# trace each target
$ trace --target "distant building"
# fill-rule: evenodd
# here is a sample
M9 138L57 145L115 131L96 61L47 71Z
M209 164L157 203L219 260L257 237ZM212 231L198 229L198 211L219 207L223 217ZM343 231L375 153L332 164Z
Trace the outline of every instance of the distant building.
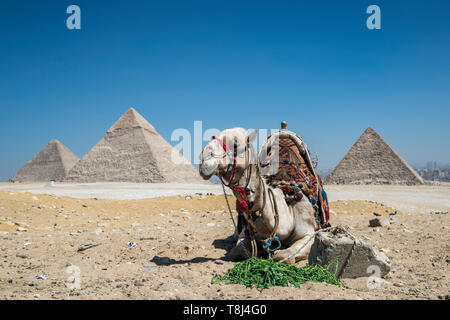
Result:
M428 161L427 164L427 169L430 170L434 170L438 169L437 164L437 162L435 161Z
M428 162L427 164L427 169L422 169L418 170L419 175L424 179L430 181L437 181L450 182L450 169L443 169L435 168L429 169ZM434 162L433 167L437 164Z

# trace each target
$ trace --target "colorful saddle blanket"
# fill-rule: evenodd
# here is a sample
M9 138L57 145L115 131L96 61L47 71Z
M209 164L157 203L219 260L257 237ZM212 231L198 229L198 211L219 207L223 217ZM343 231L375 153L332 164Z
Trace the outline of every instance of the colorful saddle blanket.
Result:
M278 143L271 146L270 154L274 156L279 154L278 165L278 171L273 174L265 176L267 182L270 186L280 188L283 192L288 205L294 204L302 199L303 195L306 195L316 211L316 217L322 227L328 224L329 216L329 207L326 193L319 175L315 176L313 170L302 155L294 141L289 138L278 139Z

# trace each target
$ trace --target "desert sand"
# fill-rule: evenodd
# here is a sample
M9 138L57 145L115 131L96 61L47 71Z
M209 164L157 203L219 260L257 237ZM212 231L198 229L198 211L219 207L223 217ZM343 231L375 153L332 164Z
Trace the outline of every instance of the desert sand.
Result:
M450 186L326 186L331 204L331 224L347 226L352 233L385 253L391 261L392 270L384 279L384 283L374 288L367 285L368 278L344 279L347 288L317 283L307 283L298 288L272 288L260 291L239 285L210 284L213 275L225 273L234 264L223 257L232 244L233 227L220 186L199 187L177 186L176 192L142 184L121 189L120 185L84 186L76 187L68 185L57 187L29 184L0 184L0 299L449 299L450 228L448 214L438 214L433 211L449 212ZM391 226L374 228L368 226L374 212L390 217ZM80 244L102 244L80 252L76 251ZM73 287L77 282L71 277L79 270L79 288ZM397 215L388 216L396 210Z

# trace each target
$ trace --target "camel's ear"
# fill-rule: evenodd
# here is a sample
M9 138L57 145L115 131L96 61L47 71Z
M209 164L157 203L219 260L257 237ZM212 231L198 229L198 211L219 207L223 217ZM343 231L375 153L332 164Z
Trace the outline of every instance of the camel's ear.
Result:
M254 142L256 140L257 136L257 130L254 130L253 132L249 134L247 140L248 144L250 144Z

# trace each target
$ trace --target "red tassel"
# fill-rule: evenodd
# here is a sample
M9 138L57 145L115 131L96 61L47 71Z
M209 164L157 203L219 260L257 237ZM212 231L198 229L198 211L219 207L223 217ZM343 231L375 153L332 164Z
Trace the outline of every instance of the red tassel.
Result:
M239 203L241 210L246 211L249 209L246 200L243 200Z

